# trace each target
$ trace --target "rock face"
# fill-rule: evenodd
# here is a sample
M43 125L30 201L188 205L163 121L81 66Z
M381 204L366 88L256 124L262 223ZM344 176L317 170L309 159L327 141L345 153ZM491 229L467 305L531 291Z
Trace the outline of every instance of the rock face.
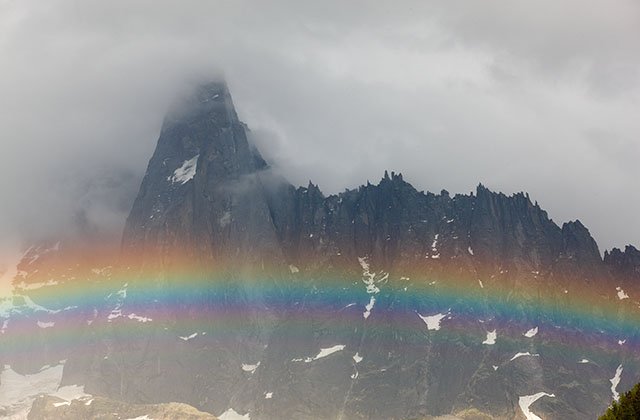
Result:
M168 117L126 228L124 245L133 249L164 250L191 243L201 259L241 261L244 267L267 261L303 273L309 287L322 289L320 278L337 267L350 267L358 273L363 258L380 272L401 275L404 270L420 271L439 278L455 270L459 275L483 279L488 288L497 283L496 275L508 273L509 295L534 302L540 289L554 288L560 296L554 305L562 306L569 287L577 279L584 285L610 281L611 277L637 275L637 251L630 247L623 253L614 249L603 261L596 243L580 220L559 226L525 193L506 196L479 185L475 194L450 196L445 190L438 194L419 192L397 173L385 173L380 182L326 197L316 185L297 188L273 175L259 153L247 142L246 127L238 119L225 83L213 83L197 90L186 111L176 118ZM476 406L499 418L516 415L514 391L526 394L526 383L533 381L543 390L555 386L572 388L548 410L559 413L557 418L577 418L583 413L605 406L609 398L605 366L598 386L584 384L585 373L573 371L575 356L565 355L573 369L561 375L528 356L514 365L492 367L486 350L467 345L461 335L445 343L434 342L432 338L403 336L401 325L421 322L417 317L405 319L390 309L404 303L390 290L386 296L378 294L373 319L392 327L383 333L367 331L366 318L354 323L353 332L345 337L324 336L333 318L322 314L312 321L294 342L284 333L306 311L300 307L314 306L321 297L305 296L305 303L293 303L283 314L273 309L274 322L267 326L255 319L243 325L258 336L250 347L265 350L245 353L244 357L262 363L250 379L229 375L247 384L231 393L227 403L258 418L403 418L414 415L443 415ZM351 352L341 351L321 361L296 366L296 358L336 344L341 339ZM405 343L426 341L424 350L414 354ZM353 364L353 354L367 353L366 362ZM421 304L408 305L403 316L418 310ZM223 363L239 366L241 361L230 356ZM604 395L586 402L593 391ZM243 300L250 291L244 290L238 298ZM535 350L528 341L523 348ZM345 314L361 310L350 307ZM215 412L213 406L198 405Z
M89 393L131 403L182 402L221 417L232 409L249 419L315 419L524 418L526 412L553 419L593 418L610 404L613 390L628 388L640 372L636 326L640 252L631 246L606 252L604 259L586 227L579 220L558 226L525 192L508 196L479 185L474 193L455 196L418 191L397 173L385 173L379 182L326 197L315 184L297 188L275 174L247 138L247 127L238 119L226 84L218 82L202 86L169 113L125 228L122 247L132 265L117 287L107 267L86 276L100 297L84 305L73 334L83 343L83 352L63 348L43 361L66 359L64 383L82 383ZM195 267L186 275L170 275L185 257ZM48 412L51 401L43 400L33 409ZM26 360L0 355L9 364ZM154 316L139 313L142 307Z
M265 255L276 249L276 237L267 203L267 195L260 176L267 166L257 150L248 143L244 124L238 120L226 83L212 83L199 88L188 99L176 104L164 121L157 148L151 159L138 196L128 219L124 237L125 248L134 246L136 251L154 254L171 252L176 249L192 249L204 257L217 259L231 255L245 262L254 260L256 255Z
M640 251L633 246L629 245L626 246L624 252L617 248L605 252L604 262L616 276L626 279L629 284L640 280Z

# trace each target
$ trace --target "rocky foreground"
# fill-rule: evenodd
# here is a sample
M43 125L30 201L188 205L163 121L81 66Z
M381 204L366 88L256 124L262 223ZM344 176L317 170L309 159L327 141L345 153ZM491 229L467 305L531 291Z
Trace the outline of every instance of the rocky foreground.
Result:
M63 399L51 396L40 396L34 403L28 416L28 420L85 420L89 419L100 420L196 420L217 420L215 416L200 411L186 404L174 403L148 405L140 404L130 404L99 397L89 397L68 402Z

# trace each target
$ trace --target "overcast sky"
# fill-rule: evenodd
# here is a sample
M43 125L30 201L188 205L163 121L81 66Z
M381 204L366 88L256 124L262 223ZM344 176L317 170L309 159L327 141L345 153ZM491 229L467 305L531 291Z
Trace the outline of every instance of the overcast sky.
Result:
M588 226L602 249L640 242L640 164L640 2L634 0L343 1L242 1L61 1L0 0L0 242L5 248L26 237L65 229L73 221L119 232L153 151L165 109L173 97L193 80L224 70L240 117L252 128L263 154L295 184L318 183L327 194L371 180L377 182L385 169L401 171L418 189L469 193L480 181L492 189L510 193L527 190L558 223L578 218Z

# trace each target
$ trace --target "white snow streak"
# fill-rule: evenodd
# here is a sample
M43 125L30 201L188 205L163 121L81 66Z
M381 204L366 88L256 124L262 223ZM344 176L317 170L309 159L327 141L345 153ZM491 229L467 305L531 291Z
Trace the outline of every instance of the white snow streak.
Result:
M545 396L553 398L556 396L553 394L548 394L544 392L540 392L534 395L524 396L519 396L519 405L527 420L542 420L541 418L530 411L529 408L531 405L539 399Z
M197 332L187 336L180 336L179 338L183 340L184 341L188 341L198 336L198 334Z
M320 352L311 360L314 361L328 356L339 351L344 350L345 346L346 345L337 345L327 348L321 348Z
M246 372L248 372L252 374L255 372L260 365L260 362L256 363L258 364L242 364L242 370Z
M621 375L623 371L623 366L619 365L613 378L610 379L612 396L615 401L618 401L620 396L618 392L617 391L617 387L620 382L621 378Z
M437 252L437 246L439 235L440 234L435 234L434 239L431 246L433 252Z
M199 154L190 159L185 161L182 166L175 170L172 176L167 179L173 183L179 183L182 185L189 181L195 176L197 168L197 163L199 156Z
M365 307L365 311L363 312L363 316L366 320L371 314L371 312L376 302L375 295L379 293L380 289L376 285L375 277L375 273L371 273L370 269L370 265L365 257L359 257L358 260L363 272L362 274L363 278L363 281L366 286L366 290L367 294L371 295L369 302ZM388 274L381 279L382 282L388 278Z
M153 319L151 318L137 315L134 313L132 313L127 315L127 319L128 318L132 320L135 320L139 322L145 323L153 321Z
M486 339L482 344L490 345L494 345L496 343L497 333L495 329L493 331L487 332L487 336Z
M369 303L365 306L365 313L364 311L363 316L366 320L370 315L372 310L375 304L376 300L374 296L371 296L370 299Z
M539 354L532 354L528 352L523 353L521 352L517 353L509 360L512 361L520 357L526 356L535 357L539 357Z
M538 332L538 327L534 327L523 334L525 337L530 338L534 337Z

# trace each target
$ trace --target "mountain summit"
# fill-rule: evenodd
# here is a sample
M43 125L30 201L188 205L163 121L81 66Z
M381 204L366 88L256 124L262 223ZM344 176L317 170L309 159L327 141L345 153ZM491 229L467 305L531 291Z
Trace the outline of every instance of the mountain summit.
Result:
M265 190L258 175L268 167L260 154L247 140L246 127L238 118L226 82L215 82L198 87L191 96L175 105L164 121L157 147L149 163L147 171L127 222L123 241L125 248L134 248L152 254L165 253L188 248L198 252L203 258L220 258L232 254L243 259L270 250L277 242L271 223Z

